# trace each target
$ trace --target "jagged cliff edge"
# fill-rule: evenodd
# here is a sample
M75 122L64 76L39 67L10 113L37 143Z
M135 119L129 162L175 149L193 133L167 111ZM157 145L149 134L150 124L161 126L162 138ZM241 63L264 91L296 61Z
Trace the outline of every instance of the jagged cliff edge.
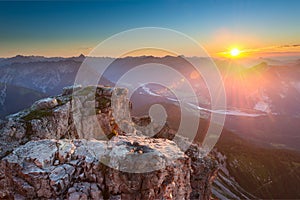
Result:
M25 199L32 198L63 199L203 199L209 199L211 194L211 183L217 171L217 164L212 158L205 156L201 149L196 144L192 144L186 152L182 152L180 148L171 140L175 132L166 125L152 138L148 138L142 135L126 133L117 126L112 114L111 99L113 88L101 86L82 87L65 87L62 95L43 99L36 102L29 108L7 117L6 121L1 122L0 129L0 199ZM143 163L143 159L151 160L151 164L156 170L143 173L128 173L126 169L132 169L136 167L147 168ZM136 124L145 125L149 121L148 117L139 118L134 116L133 120ZM118 104L128 104L125 91L118 98ZM74 113L80 111L80 125L75 127L74 122ZM101 126L101 133L92 126L95 116ZM77 97L83 104L79 107L74 107L72 103ZM132 159L136 155L140 155L139 159ZM76 97L72 96L73 91Z

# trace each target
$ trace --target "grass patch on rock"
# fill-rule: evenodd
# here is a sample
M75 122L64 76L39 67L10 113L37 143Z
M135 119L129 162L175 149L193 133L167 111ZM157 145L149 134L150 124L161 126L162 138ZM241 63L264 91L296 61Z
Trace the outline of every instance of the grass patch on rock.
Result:
M52 111L51 109L44 109L42 110L31 110L26 114L21 117L21 119L26 120L24 121L29 121L35 119L40 119L44 117L51 116L53 112Z

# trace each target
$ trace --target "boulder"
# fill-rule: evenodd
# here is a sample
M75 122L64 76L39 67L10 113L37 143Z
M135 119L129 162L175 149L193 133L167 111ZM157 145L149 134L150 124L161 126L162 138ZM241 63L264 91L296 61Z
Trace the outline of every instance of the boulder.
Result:
M36 110L49 109L56 107L58 104L57 99L55 98L50 97L48 98L42 99L35 102L32 106L32 108Z

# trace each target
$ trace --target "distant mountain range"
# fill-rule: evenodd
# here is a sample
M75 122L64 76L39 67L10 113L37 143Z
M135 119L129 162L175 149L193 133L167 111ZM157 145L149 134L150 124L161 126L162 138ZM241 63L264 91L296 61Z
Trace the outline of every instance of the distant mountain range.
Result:
M176 57L168 56L164 57L142 56L143 57L109 58L91 58L100 67L112 62L99 83L113 86L120 77L134 67L149 63L158 63L169 66L183 74L191 84L198 97L199 105L187 105L188 108L200 113L200 128L196 140L202 141L212 112L226 114L226 118L224 130L215 150L212 152L221 164L221 169L214 186L214 196L221 198L299 198L300 194L298 190L300 182L300 158L300 137L299 133L300 127L300 60L282 60L258 58L255 66L245 66L232 60L222 60L216 59L215 62L222 75L227 97L227 110L211 110L209 90L201 76L195 75L193 66L182 57ZM50 58L31 56L18 56L11 58L0 59L0 115L2 119L7 115L27 107L40 98L59 94L64 86L73 85L77 73L79 68L86 57L82 55L78 57L66 58ZM175 95L161 86L153 84L140 86L131 98L134 106L132 111L134 115L141 115L148 114L149 107L155 103L160 103L165 106L169 117L168 122L172 128L176 129L180 120L178 109L179 102ZM205 64L208 58L192 58L197 62ZM97 67L88 73L92 76L97 76ZM179 89L181 84L175 84ZM174 84L179 81L174 79Z
M191 109L198 110L204 116L214 112L226 114L226 128L238 133L242 136L267 145L288 148L299 149L300 138L298 134L300 111L300 66L300 60L285 61L271 60L272 64L277 63L286 65L272 65L267 63L271 59L258 59L260 63L251 67L245 67L233 60L214 60L222 75L226 92L227 111L210 110L210 94L204 80L199 76L192 76L194 72L193 66L181 56L176 57L170 56L163 57L141 56L142 57L110 58L88 58L101 67L111 62L100 81L101 84L112 85L124 74L134 67L148 63L157 63L169 66L178 71L187 78L198 96L199 105L190 105ZM0 60L0 118L28 106L41 97L59 94L62 88L73 84L79 68L86 57L82 55L69 58L49 58L38 56L18 56ZM154 85L144 85L138 90L140 94L146 94L147 98L135 97L139 100L134 104L142 107L150 102L161 101L178 104L177 98L168 90ZM209 58L190 58L204 65ZM97 76L97 67L87 75ZM180 90L181 85L175 78L173 81Z
M41 97L59 94L63 87L73 85L78 70L85 57L86 56L80 55L79 57L65 58L50 58L31 56L18 56L0 60L0 106L1 104L0 113L0 119L7 115L18 111L19 109L23 109L30 105ZM111 84L103 78L101 83L106 84Z

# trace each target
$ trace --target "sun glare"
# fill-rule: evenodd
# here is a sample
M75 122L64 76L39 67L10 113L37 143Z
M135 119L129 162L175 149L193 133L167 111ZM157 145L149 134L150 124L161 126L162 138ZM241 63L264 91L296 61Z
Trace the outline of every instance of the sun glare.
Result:
M241 54L239 53L241 53L239 49L235 48L233 48L232 50L231 48L230 54L232 57L236 57L237 56Z

